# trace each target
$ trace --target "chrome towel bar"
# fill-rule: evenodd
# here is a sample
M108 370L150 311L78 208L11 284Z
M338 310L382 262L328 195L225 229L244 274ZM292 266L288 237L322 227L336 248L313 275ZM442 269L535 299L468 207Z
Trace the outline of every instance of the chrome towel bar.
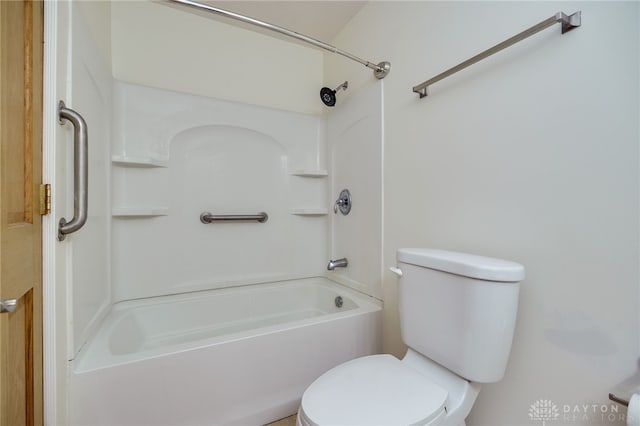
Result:
M428 96L427 90L429 86L462 70L480 61L537 33L556 23L562 23L562 34L563 34L581 25L581 11L577 11L571 15L567 15L562 12L558 12L553 16L490 48L459 64L418 85L413 87L413 92L418 93L421 98Z
M219 221L227 222L232 221L256 221L260 223L265 223L268 219L268 215L266 212L262 212L255 214L213 214L209 212L203 212L200 216L200 221L205 224L208 224Z

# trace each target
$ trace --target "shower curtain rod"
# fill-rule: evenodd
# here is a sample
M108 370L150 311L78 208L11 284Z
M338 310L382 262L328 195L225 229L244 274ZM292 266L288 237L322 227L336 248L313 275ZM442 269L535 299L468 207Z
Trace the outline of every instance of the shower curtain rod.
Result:
M279 26L216 7L190 0L168 0L171 2L198 9L260 27L300 40L336 54L341 55L359 63L373 70L374 76L378 79L384 78L390 71L390 63L385 61L375 64L360 58L352 54L339 49L333 46L313 38Z

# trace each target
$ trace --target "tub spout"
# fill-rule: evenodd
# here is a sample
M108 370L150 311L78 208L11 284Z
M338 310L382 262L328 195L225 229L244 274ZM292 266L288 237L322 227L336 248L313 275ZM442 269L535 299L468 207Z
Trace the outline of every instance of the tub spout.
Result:
M339 267L343 267L343 268L348 266L348 262L347 258L342 258L334 260L330 260L327 266L327 270L335 270L335 268Z

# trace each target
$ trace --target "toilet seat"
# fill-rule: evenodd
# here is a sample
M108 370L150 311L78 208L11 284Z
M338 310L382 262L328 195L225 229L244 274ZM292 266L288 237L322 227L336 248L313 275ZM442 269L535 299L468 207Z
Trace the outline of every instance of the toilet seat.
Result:
M429 379L391 355L375 355L356 359L340 365L328 371L311 384L302 397L299 414L299 421L304 424L315 426L360 425L435 425L446 415L445 404L448 395L447 391L433 383Z

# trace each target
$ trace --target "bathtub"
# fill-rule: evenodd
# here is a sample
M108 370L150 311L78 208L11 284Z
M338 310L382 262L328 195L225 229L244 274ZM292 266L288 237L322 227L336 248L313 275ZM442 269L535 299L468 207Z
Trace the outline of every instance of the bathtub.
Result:
M69 382L69 420L72 425L261 425L295 413L304 389L320 375L335 365L360 356L380 353L380 337L381 307L378 301L323 278L309 278L225 289L128 301L115 304L95 335L86 344L73 362ZM335 303L339 295L343 304Z

